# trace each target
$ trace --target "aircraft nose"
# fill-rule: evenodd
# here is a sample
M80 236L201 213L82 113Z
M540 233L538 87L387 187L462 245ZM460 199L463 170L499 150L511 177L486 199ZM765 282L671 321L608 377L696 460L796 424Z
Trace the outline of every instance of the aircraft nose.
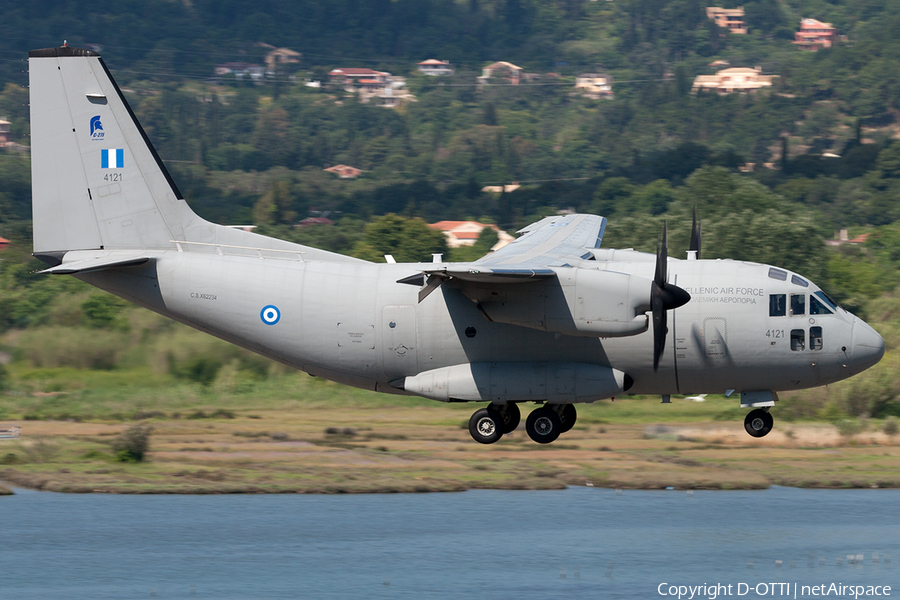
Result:
M859 372L868 368L879 362L883 356L885 351L885 344L881 335L865 322L857 317L854 323L852 341L852 347L853 353L852 357L854 366Z

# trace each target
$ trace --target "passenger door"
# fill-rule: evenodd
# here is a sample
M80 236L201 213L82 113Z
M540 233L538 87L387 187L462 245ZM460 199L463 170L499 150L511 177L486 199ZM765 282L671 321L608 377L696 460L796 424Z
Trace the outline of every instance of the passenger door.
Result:
M411 305L388 305L383 308L382 323L382 362L385 376L391 379L418 374L417 359L417 340L416 307Z

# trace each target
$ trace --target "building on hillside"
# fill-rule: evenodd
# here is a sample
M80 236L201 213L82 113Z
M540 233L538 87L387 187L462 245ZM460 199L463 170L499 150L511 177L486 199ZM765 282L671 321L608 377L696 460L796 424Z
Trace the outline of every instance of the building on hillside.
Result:
M454 69L450 65L449 61L443 61L435 59L429 59L418 63L417 68L418 71L424 74L434 76L450 75L454 73Z
M288 48L276 48L268 53L265 58L265 64L269 71L274 72L280 66L286 66L299 64L303 54Z
M343 68L332 70L329 74L329 80L334 84L340 86L345 92L358 94L361 103L367 103L374 100L374 104L389 107L396 107L407 101L416 99L406 88L406 78L394 76L388 73L365 68Z
M500 61L484 67L482 75L477 78L479 85L483 85L489 83L491 78L501 78L506 80L512 85L518 85L524 74L524 70L520 67L508 62Z
M500 186L501 185L492 185L484 186L481 190L482 192L493 193L509 193L518 189L521 187L519 183L515 182L513 183Z
M843 228L836 232L833 240L826 240L826 244L830 246L840 246L846 244L858 245L866 243L870 235L869 233L863 233L851 239L846 228Z
M7 247L10 243L10 241L2 237L0 237L0 251L1 251Z
M485 228L492 228L498 234L498 242L492 246L491 251L498 250L515 239L512 235L500 229L494 224L485 224L474 221L441 221L429 225L430 229L438 230L445 234L448 248L456 248L466 246L473 246Z
M830 23L824 23L815 19L807 18L801 20L800 31L795 33L795 39L793 42L798 48L806 50L815 51L821 48L829 48L833 45L836 35L837 29Z
M739 7L734 9L727 9L719 7L706 7L706 12L707 18L713 21L718 26L725 29L728 29L730 33L737 34L747 34L748 31L744 22L745 11L743 7Z
M11 122L4 119L0 119L0 145L5 145L9 143L11 139Z
M712 90L722 95L733 93L747 93L756 91L773 85L773 80L778 75L761 75L761 67L751 68L730 68L719 71L714 75L700 75L695 78L691 92L696 93L701 90Z
M612 89L612 77L606 74L589 73L585 73L576 77L575 92L581 96L598 100L604 98L611 99L614 95Z
M342 179L355 179L364 172L360 169L346 165L340 164L324 169L325 171L336 174Z
M391 77L391 73L377 71L366 68L336 68L329 72L329 81L344 86L346 90L349 87L348 91L353 91L353 85L360 80L365 80L385 83Z
M304 228L312 226L321 225L332 225L336 222L328 218L324 217L307 217L294 226L294 228Z
M216 65L214 69L214 74L218 77L222 77L228 75L234 75L235 79L242 80L246 77L251 81L255 83L261 82L265 79L266 69L263 65L241 62L229 62Z

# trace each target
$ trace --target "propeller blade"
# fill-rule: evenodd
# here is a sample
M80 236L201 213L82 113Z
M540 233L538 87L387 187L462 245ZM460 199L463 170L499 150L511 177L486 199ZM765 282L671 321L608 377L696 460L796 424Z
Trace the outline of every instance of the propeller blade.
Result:
M665 308L662 296L663 292L654 281L652 285L651 300L653 327L653 366L654 372L658 370L660 359L664 351L667 332L667 312Z
M696 205L694 205L692 227L690 246L689 251L696 252L695 257L698 261L701 257L702 226L702 222L697 221L697 212Z
M656 268L654 280L661 288L664 288L667 277L667 222L664 222L664 229L662 237L661 244L658 244Z
M667 223L665 223L662 238L657 250L657 259L654 280L651 285L651 306L653 325L653 365L654 371L658 370L660 360L665 350L665 343L668 331L667 324L667 311L678 308L690 301L691 297L689 293L676 285L667 283Z

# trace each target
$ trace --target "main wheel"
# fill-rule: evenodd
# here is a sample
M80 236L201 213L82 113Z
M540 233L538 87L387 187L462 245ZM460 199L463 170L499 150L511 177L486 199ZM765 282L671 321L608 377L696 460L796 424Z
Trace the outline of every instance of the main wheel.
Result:
M504 435L512 432L519 426L521 419L521 411L515 403L508 403L504 405L493 405L490 407L498 412L503 421L502 432Z
M530 413L526 421L526 431L531 439L535 442L545 444L556 440L562 431L562 423L559 416L555 410L545 406L536 409Z
M503 434L503 419L497 411L489 408L483 408L474 412L469 421L469 431L473 439L478 442L484 444L492 444L499 440Z
M562 404L560 405L556 405L556 411L560 418L561 422L561 429L560 434L565 433L572 429L577 419L577 412L573 404Z
M754 437L763 437L769 433L772 429L774 424L774 419L770 413L761 409L755 409L746 415L744 422L745 429L747 433Z

